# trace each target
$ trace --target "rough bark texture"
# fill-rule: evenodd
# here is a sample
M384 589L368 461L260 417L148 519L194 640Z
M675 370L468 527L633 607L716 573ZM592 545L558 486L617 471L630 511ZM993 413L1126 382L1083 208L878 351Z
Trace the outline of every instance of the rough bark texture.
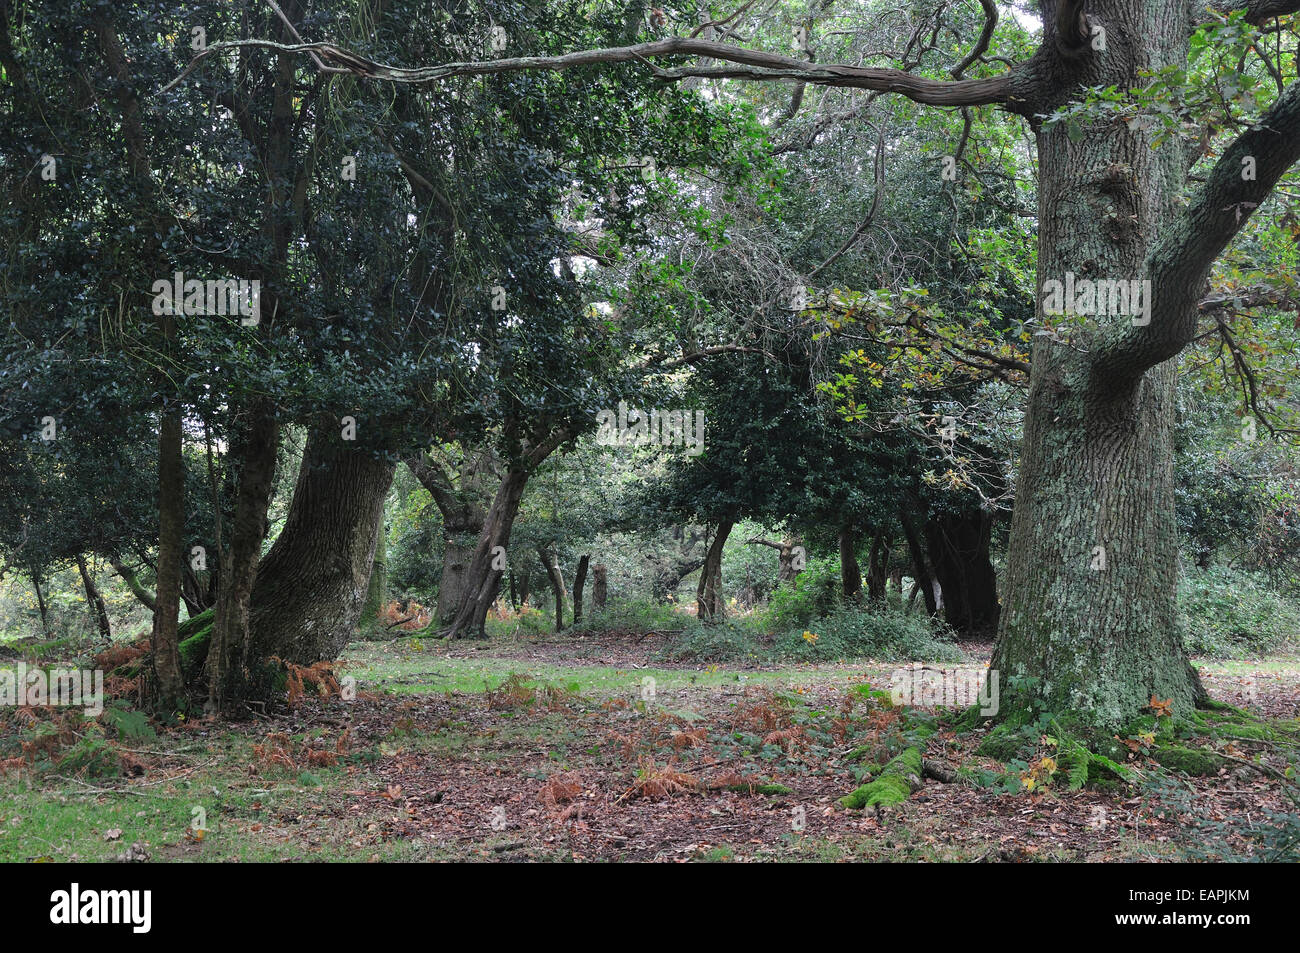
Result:
M605 608L607 596L607 567L603 564L597 564L593 569L593 607L598 610Z
M180 600L185 494L182 449L182 425L180 408L164 410L160 426L158 492L159 534L157 580L151 644L158 683L158 700L165 709L175 707L183 699L185 687L179 654L177 632Z
M256 405L250 414L250 420L240 439L238 485L228 547L220 562L222 579L215 608L213 628L206 664L209 683L208 711L227 712L237 703L248 648L251 597L260 559L262 544L268 529L267 513L273 490L279 431L273 411L264 405Z
M337 427L314 429L308 439L290 508L283 529L262 562L253 592L250 657L265 658L272 655L300 664L335 658L353 637L366 600L382 519L383 508L396 466L368 449L339 442Z
M565 427L558 427L545 438L534 443L523 441L518 458L507 468L484 520L483 527L466 573L467 578L461 602L451 623L444 627L448 638L469 637L483 637L487 613L495 599L505 568L495 568L493 552L498 546L508 550L510 535L528 479L553 451L572 436ZM514 424L507 420L506 431L514 430Z
M470 637L483 637L487 613L496 596L503 570L493 568L492 551L499 546L508 549L510 536L529 473L521 469L511 469L501 483L487 515L475 549L468 562L465 583L458 608L447 628L449 638Z
M435 618L440 627L451 623L465 598L470 581L468 573L479 538L482 534L491 499L489 481L493 478L496 459L490 451L468 453L460 466L459 478L456 485L441 462L425 456L412 457L404 461L414 476L430 493L442 516L444 540L443 567L441 574Z
M990 556L993 516L982 511L965 514L947 514L931 520L926 527L927 548L943 597L944 620L957 632L968 637L991 634L995 630L999 614L996 586L996 576Z
M697 588L697 618L709 622L721 620L725 614L725 606L722 595L721 569L723 548L734 524L729 520L723 520L718 525L714 538L708 547Z
M1098 337L1127 334L1131 316L1100 316L1075 336L1073 347L1040 336L1035 344L1019 478L1010 535L1001 623L992 666L1002 674L1002 716L1013 715L1029 701L1103 725L1116 725L1140 712L1153 696L1172 700L1175 712L1185 717L1204 695L1175 629L1176 538L1170 429L1175 416L1173 365L1157 365L1128 386L1101 385L1091 377L1088 345ZM1071 141L1064 124L1038 131L1040 177L1038 266L1040 283L1067 275L1126 280L1144 277L1144 260L1158 229L1171 217L1187 159L1177 147L1151 148L1150 135L1117 123L1094 123ZM1099 3L1088 7L1107 27L1107 49L1067 68L1071 80L1095 85L1138 85L1138 70L1185 63L1188 28L1187 4L1173 0L1139 4Z

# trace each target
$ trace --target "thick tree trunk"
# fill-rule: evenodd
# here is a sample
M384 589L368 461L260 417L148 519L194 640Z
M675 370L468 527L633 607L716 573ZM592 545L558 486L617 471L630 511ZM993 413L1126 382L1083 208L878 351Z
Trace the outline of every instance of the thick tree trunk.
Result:
M960 515L948 514L930 521L926 527L927 547L937 580L941 587L945 621L957 632L968 637L990 634L996 629L999 612L994 569L989 555L993 522L992 515L983 511Z
M555 551L551 548L544 544L538 544L536 548L537 553L550 582L555 606L554 631L558 633L563 629L564 606L566 593L563 579Z
M241 693L249 639L251 597L268 525L267 515L273 491L279 436L279 427L272 408L258 403L251 411L249 423L240 436L237 456L240 464L233 517L227 551L221 554L220 569L222 577L214 614L213 631L205 665L209 682L208 711L227 712L237 704Z
M597 610L601 610L606 606L607 592L607 567L603 564L597 564L593 569L593 607Z
M503 569L494 567L493 550L499 546L508 550L510 536L529 474L525 469L511 469L501 483L486 517L475 549L468 562L465 584L459 606L451 622L446 626L449 638L469 637L484 638L486 616L496 597Z
M841 591L844 598L856 601L861 597L862 580L860 567L857 560L856 551L857 535L855 529L850 524L843 524L839 531L839 548L841 576Z
M111 625L105 601L95 584L83 557L78 554L76 561L90 608L101 637L109 640L112 636Z
M1110 728L1138 715L1154 698L1172 700L1175 715L1186 718L1205 694L1175 630L1176 540L1170 429L1175 416L1173 363L1158 364L1130 387L1097 378L1088 355L1100 342L1130 332L1134 315L1099 315L1089 318L1047 317L1071 338L1069 345L1040 335L1035 345L1017 491L1011 526L1000 629L991 667L1001 674L1003 718L1033 705ZM1150 133L1115 121L1081 121L1068 132L1066 123L1039 129L1039 286L1068 277L1125 281L1144 278L1147 252L1159 229L1174 213L1187 162L1175 140L1153 149ZM1086 57L1086 65L1062 80L1062 89L1085 85L1141 86L1138 71L1186 63L1189 5L1171 0L1137 5L1101 0L1095 11L1107 25L1107 52ZM1044 296L1040 295L1036 314L1044 320Z
M697 588L697 618L707 622L720 621L725 615L725 605L722 595L722 578L721 573L723 548L734 524L732 520L723 520L718 525L713 541L708 547Z
M469 637L484 637L487 612L495 600L505 568L498 560L495 551L499 546L508 552L509 540L528 479L553 451L572 436L566 427L558 427L544 439L532 444L524 442L519 458L510 465L500 483L483 523L483 528L469 565L465 589L461 603L451 623L445 627L448 638ZM515 430L514 422L506 421L507 433Z
M573 621L575 625L582 621L583 611L583 600L585 584L588 572L589 562L589 554L583 554L579 559L574 579L573 594Z
M526 567L520 571L519 586L519 599L518 606L521 610L527 606L530 593L530 585L531 573Z
M441 461L423 455L411 457L405 461L412 473L430 493L442 516L444 545L443 560L435 618L438 627L450 625L465 599L470 583L469 570L478 541L483 531L490 501L487 481L495 469L496 457L490 450L467 452L459 468L458 482L455 486Z
M335 659L354 636L369 590L369 582L382 525L383 509L396 466L366 448L339 443L337 428L328 426L313 430L308 439L289 511L283 528L263 560L252 595L250 657L259 659L274 656L299 664Z
M173 709L181 703L185 689L177 638L183 552L185 487L182 448L182 424L180 407L164 410L160 425L158 490L159 534L156 592L151 643L155 670L158 681L158 701L162 708Z

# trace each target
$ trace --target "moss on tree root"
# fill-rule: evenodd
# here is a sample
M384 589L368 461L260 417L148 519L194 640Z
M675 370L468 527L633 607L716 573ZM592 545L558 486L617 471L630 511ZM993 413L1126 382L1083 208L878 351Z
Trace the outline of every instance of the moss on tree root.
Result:
M901 803L922 786L922 758L919 748L909 746L885 765L878 778L860 787L840 800L841 805L850 809L861 809L867 807L887 807Z

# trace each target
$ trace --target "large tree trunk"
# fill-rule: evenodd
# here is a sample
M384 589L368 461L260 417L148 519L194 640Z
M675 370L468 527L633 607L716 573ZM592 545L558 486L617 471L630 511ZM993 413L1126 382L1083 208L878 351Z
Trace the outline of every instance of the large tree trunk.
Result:
M593 569L593 605L596 610L600 610L605 607L607 598L607 567L603 564L597 564Z
M272 408L260 403L252 408L248 424L240 436L235 507L226 552L221 553L220 570L222 577L215 608L212 636L205 665L209 682L208 711L226 713L233 709L242 694L249 639L251 598L268 524L267 515L273 491L279 436L279 427Z
M112 639L111 625L105 601L94 582L83 557L78 554L76 561L90 608L101 636L106 639Z
M469 564L463 598L451 623L444 627L449 639L461 637L484 637L487 612L495 600L505 568L498 558L497 546L508 551L510 537L528 479L553 451L572 436L566 427L559 427L549 435L536 443L523 442L518 459L510 464L499 486L483 523L483 528ZM513 422L506 421L507 433L514 429Z
M179 407L163 409L159 439L158 488L159 536L156 590L151 642L155 671L158 681L158 703L163 709L174 709L181 703L185 688L179 653L177 633L180 600L183 551L185 493L181 411Z
M1001 623L991 668L1000 672L1004 718L1033 704L1104 726L1117 726L1146 708L1153 697L1172 700L1175 714L1185 718L1205 695L1175 629L1176 539L1170 429L1175 416L1173 363L1158 364L1129 386L1115 384L1089 358L1099 342L1124 336L1134 323L1131 315L1099 315L1067 345L1039 335L1035 344L1018 483L1010 533ZM1079 122L1072 142L1065 123L1039 130L1038 286L1075 276L1119 280L1146 278L1146 255L1159 227L1170 219L1184 176L1187 158L1175 140L1153 149L1151 135L1117 122ZM1137 5L1104 0L1095 6L1107 25L1108 52L1092 55L1061 84L1141 86L1137 71L1186 62L1189 5L1172 0ZM1044 319L1044 297L1040 295L1036 313Z
M484 638L486 617L490 607L495 600L503 572L492 553L498 546L508 550L510 536L529 474L526 470L512 468L502 481L486 517L475 549L469 560L460 603L450 623L445 626L449 638L471 637Z
M496 457L490 450L467 451L460 468L456 486L441 462L423 455L408 457L405 462L408 468L431 495L442 516L444 545L442 570L434 620L439 627L450 625L465 598L470 584L469 569L486 520L490 501L488 481L495 469Z
M299 664L335 659L353 637L369 592L369 582L382 525L383 510L396 465L364 447L340 445L337 428L328 426L313 430L308 439L289 511L283 528L262 562L253 591L250 658L275 656Z
M725 606L722 595L722 581L721 572L723 548L734 524L732 520L724 520L719 523L713 540L708 548L702 568L697 590L697 618L707 622L719 621L725 616Z
M960 515L946 514L929 522L926 527L927 547L937 580L941 587L945 621L957 632L968 637L990 634L996 629L999 613L995 573L989 554L993 523L992 515L983 511Z

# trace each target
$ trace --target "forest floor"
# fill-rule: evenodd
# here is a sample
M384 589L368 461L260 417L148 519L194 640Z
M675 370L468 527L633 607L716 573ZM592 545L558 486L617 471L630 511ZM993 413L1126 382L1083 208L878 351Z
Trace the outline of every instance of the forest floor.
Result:
M355 701L307 696L294 709L231 725L195 721L119 746L133 777L92 777L12 769L0 782L0 860L416 860L895 861L1156 861L1202 857L1240 859L1258 852L1276 812L1292 811L1277 779L1245 766L1197 779L1161 772L1134 741L1134 782L1113 791L1016 785L1016 773L1033 770L975 755L983 731L958 733L943 725L925 741L925 757L1011 781L989 786L931 781L891 812L845 810L836 802L860 784L860 758L849 753L898 726L900 714L863 686L887 691L897 663L860 662L776 667L695 666L663 663L658 637L590 636L447 643L407 639L352 644L338 669L358 682ZM1212 697L1264 717L1295 719L1300 712L1300 657L1198 663ZM1286 769L1285 753L1265 742L1216 742L1224 753ZM967 645L972 664L986 662L989 645Z

